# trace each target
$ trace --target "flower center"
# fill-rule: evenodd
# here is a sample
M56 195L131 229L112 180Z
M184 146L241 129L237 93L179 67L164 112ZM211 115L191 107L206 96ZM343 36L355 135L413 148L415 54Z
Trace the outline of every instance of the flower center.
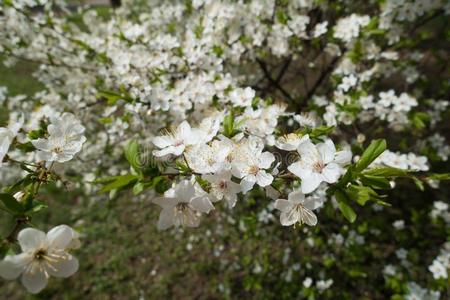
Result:
M34 257L34 258L39 261L41 261L45 259L47 254L47 252L43 249L38 250L35 254Z
M61 153L62 152L62 148L58 146L54 148L53 147L53 152L57 153Z
M250 167L248 173L249 171L249 175L250 174L256 175L259 171L259 167L255 165Z
M227 182L225 181L221 181L219 184L219 188L222 189L226 189L227 187Z
M181 212L185 211L189 208L188 203L182 202L180 204L179 202L176 206L177 210Z
M313 166L313 170L316 172L321 173L325 166L322 162L316 162Z

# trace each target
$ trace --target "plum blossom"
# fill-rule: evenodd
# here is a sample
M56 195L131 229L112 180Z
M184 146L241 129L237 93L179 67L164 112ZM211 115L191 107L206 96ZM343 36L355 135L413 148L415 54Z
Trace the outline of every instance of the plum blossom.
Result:
M206 144L201 144L190 147L185 151L185 157L188 164L190 168L194 171L198 173L204 174L209 173L215 173L220 171L226 169L229 164L226 160L233 148L227 143L221 141L215 140L210 145Z
M80 121L76 119L74 115L69 113L65 113L60 117L54 118L48 128L49 138L41 138L31 141L38 151L37 154L37 159L45 161L52 162L56 161L62 163L70 160L81 150L83 143L87 140L84 135L85 128L81 125Z
M290 226L298 223L301 225L305 223L310 226L315 226L317 223L317 216L311 211L323 205L321 201L314 197L307 197L299 190L295 190L288 194L288 199L277 199L275 203L275 208L281 211L280 219L280 223L284 226Z
M293 151L297 149L299 145L307 139L309 139L309 136L307 135L301 137L298 135L294 133L290 133L281 137L276 141L275 146L280 149L282 150L289 151Z
M50 230L47 234L39 230L32 228L26 228L19 232L17 239L22 251L21 254L7 256L4 260L0 262L0 276L8 280L12 280L17 278L21 275L21 282L30 293L38 293L46 286L50 276L65 278L69 277L75 273L78 269L79 264L77 259L70 254L70 250L79 247L78 234L73 229L66 225L59 225Z
M207 194L196 184L191 183L189 180L183 180L177 184L172 188L165 192L164 197L154 199L153 202L157 204L163 208L160 214L158 225L158 230L164 230L174 226L198 227L200 223L199 214L197 213L209 213L214 208Z
M230 208L234 207L237 201L237 195L241 190L241 186L231 180L232 174L230 170L219 173L203 175L202 178L206 180L211 184L211 188L210 192L213 196L219 200L225 199L228 204Z
M233 164L232 171L234 176L242 179L241 182L242 191L245 193L252 189L255 184L257 184L262 187L270 185L273 180L273 176L266 171L272 164L276 160L273 154L269 152L262 152L262 147L258 146L252 147L251 142L239 147L240 155Z
M351 159L351 153L349 150L337 151L332 140L328 139L325 142L314 145L308 138L298 146L297 150L300 155L300 160L292 164L287 169L301 179L301 191L305 194L313 192L323 181L330 183L335 183L344 172L343 166L349 163Z
M2 164L4 158L8 152L9 149L11 144L21 128L22 128L24 122L24 118L22 114L16 122L13 122L15 121L9 123L8 127L0 127L0 166L1 168Z
M156 157L161 157L169 155L173 155L178 156L182 154L185 150L186 146L194 145L200 142L202 138L201 130L191 128L191 127L187 121L183 121L174 131L169 131L167 135L159 136L155 137L152 142L157 147L162 150L154 150L153 153Z

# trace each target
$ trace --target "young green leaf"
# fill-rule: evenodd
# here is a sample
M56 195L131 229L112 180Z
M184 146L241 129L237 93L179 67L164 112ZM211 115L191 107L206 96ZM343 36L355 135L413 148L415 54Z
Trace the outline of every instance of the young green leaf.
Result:
M353 209L352 209L346 196L345 193L340 190L337 190L335 194L336 198L338 202L338 206L341 212L347 220L351 223L352 223L356 220L356 216L357 216Z
M116 176L114 181L113 181L105 186L99 191L103 193L111 191L111 190L120 189L130 185L138 180L138 176L131 174L125 174L127 175Z
M126 146L124 150L124 154L127 160L130 164L133 169L139 174L141 174L141 167L139 157L139 145L137 141L135 140L131 140Z
M0 193L0 199L4 205L6 209L15 214L20 214L24 212L24 208L22 204L15 199L12 195L5 193Z
M363 173L365 175L371 176L388 177L404 177L409 175L407 174L413 171L390 167L379 167L381 168L376 168L368 170Z
M364 170L366 168L380 155L385 151L386 147L386 141L383 139L379 139L381 140L376 140L372 141L372 142L363 153L360 158L355 167L355 171L360 172Z

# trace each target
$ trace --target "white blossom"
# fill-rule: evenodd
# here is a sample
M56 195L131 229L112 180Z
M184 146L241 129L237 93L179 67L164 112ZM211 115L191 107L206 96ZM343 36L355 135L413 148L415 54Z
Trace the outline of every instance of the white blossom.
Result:
M6 256L4 260L0 262L0 276L6 279L11 280L21 276L22 283L30 293L38 293L46 286L50 276L66 278L74 274L78 269L78 260L70 254L70 250L79 245L77 241L79 236L74 230L65 225L56 226L46 234L33 228L27 228L20 231L17 238L22 251L21 254Z

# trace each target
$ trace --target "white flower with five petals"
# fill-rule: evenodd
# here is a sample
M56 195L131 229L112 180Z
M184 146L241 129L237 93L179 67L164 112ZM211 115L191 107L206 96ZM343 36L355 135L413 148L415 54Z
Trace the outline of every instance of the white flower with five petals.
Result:
M86 139L84 135L85 128L82 126L80 121L72 114L68 113L65 113L60 117L53 119L47 129L49 134L49 138L40 138L31 142L38 150L37 156L39 160L54 162L53 161L62 163L71 160L75 154L81 151L82 146Z
M245 155L246 159L244 160L241 159L233 163L232 172L233 175L238 178L242 178L241 183L242 192L245 193L252 189L255 184L257 184L262 187L270 185L273 180L273 176L265 170L269 168L275 160L275 158L273 154L269 152L260 152L263 150L260 148L255 148ZM241 149L240 150L248 151L249 150Z
M178 156L182 154L187 146L191 145L195 145L201 141L203 136L200 130L191 128L191 127L187 121L183 121L174 131L170 132L166 135L160 136L153 138L153 144L162 150L154 150L153 153L156 157L163 157L169 155L173 155Z
M0 276L6 279L11 280L18 278L21 274L21 279L22 283L30 293L38 293L46 286L50 276L66 278L72 275L78 270L79 264L77 259L68 252L79 244L78 239L78 234L68 226L64 225L56 226L46 234L39 230L32 228L23 229L18 235L18 241L23 253L16 255L6 256L4 260L0 262Z
M241 190L241 186L231 180L232 175L231 171L227 170L220 173L203 175L202 178L206 180L211 184L211 188L210 193L218 200L225 199L227 202L230 208L234 207L236 203L237 199L237 195Z
M351 160L352 155L350 150L337 151L332 140L328 139L325 142L314 145L309 139L306 139L298 146L297 150L300 155L300 160L292 164L287 169L301 179L301 191L305 194L313 192L322 182L335 183L344 172L344 168L341 166L348 164Z
M188 180L183 180L164 194L164 197L154 199L153 202L157 204L163 208L160 214L158 225L158 230L164 230L170 228L171 226L175 226L198 227L200 222L199 215L198 213L209 213L214 208L207 194L197 185L192 183Z
M315 226L317 223L317 216L311 211L321 206L322 201L313 197L306 197L300 190L296 190L288 194L288 199L280 199L276 200L275 204L275 208L281 211L280 219L280 223L284 226L290 226L296 224L294 223L306 224L310 226Z

